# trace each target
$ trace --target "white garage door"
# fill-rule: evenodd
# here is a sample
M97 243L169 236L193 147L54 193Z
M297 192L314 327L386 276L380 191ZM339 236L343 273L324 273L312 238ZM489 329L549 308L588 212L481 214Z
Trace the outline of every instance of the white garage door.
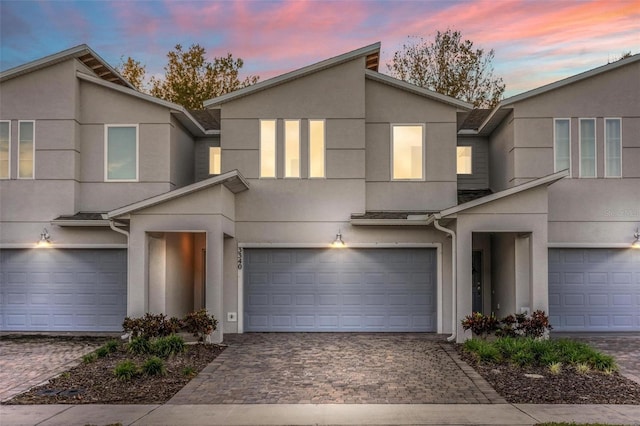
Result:
M549 310L551 323L555 331L640 331L640 250L628 249L549 249Z
M0 286L2 330L7 331L120 331L126 312L127 281L126 276L126 250L51 249L23 249L0 250Z
M436 249L350 249L244 249L244 331L399 331L429 332L436 331Z

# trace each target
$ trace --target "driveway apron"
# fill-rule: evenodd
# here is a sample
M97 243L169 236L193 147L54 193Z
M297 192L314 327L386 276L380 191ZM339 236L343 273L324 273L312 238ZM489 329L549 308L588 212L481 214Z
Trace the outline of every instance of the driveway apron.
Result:
M170 400L167 404L358 404L501 403L505 402L478 374L459 358L453 347L442 335L410 333L248 333L244 334L225 335L225 344L230 345L219 357Z

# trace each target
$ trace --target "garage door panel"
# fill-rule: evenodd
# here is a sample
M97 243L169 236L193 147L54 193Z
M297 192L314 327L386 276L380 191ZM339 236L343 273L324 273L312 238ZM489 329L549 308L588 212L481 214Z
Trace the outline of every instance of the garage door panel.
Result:
M634 283L635 277L640 275L640 251L628 249L549 249L549 308L551 325L558 331L640 331L640 285Z
M319 249L246 249L244 270L245 278L245 331L435 331L435 249L353 249L341 250ZM296 271L295 278L290 284L282 285L275 275L288 273L287 267ZM276 264L272 260L286 258L296 260L293 264ZM287 252L288 256L276 254L281 251ZM264 280L255 280L258 275Z
M0 275L1 286L2 329L16 331L119 331L126 312L126 250L82 250L78 249L18 250L0 250L0 269L7 272Z

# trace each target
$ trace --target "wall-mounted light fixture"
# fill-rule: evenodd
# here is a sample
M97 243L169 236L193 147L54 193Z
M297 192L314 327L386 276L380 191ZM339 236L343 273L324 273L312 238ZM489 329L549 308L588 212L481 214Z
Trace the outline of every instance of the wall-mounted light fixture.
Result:
M640 232L638 228L637 228L634 234L634 237L635 239L632 244L631 247L636 249L640 249Z
M334 241L332 242L331 246L335 248L342 248L346 246L342 238L341 230L339 228L339 230Z
M43 228L43 230L41 234L40 233L40 238L36 246L39 248L47 248L51 246L51 237L46 228Z

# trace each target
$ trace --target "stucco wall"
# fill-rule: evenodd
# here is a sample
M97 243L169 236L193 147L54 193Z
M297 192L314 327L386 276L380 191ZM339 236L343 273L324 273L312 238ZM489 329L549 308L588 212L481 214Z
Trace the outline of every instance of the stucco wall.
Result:
M175 117L171 116L170 139L170 181L173 189L182 187L195 182L194 157L195 159L195 143L194 138L190 134Z
M513 114L509 114L494 131L489 138L489 162L491 165L489 172L489 185L493 192L497 192L513 186L514 160L513 148L514 144L514 137Z

